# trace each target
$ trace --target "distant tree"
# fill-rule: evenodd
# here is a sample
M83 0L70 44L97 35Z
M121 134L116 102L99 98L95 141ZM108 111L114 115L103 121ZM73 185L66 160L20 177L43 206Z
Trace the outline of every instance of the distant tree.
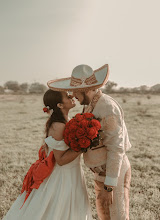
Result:
M4 88L7 89L11 90L15 92L16 92L20 89L19 85L17 81L8 81L4 84Z
M29 92L28 91L29 85L28 83L21 83L23 84L19 84L21 85L19 86L21 91L25 93Z
M141 87L140 85L140 90L143 91L148 91L149 89L150 88L146 85L142 85Z
M150 89L151 92L156 93L160 93L160 84L155 84L157 85L152 86Z
M115 87L117 86L117 83L110 81L109 80L105 86L104 85L103 91L104 93L107 92L105 93L109 92L113 92Z
M0 94L4 94L4 87L2 86L0 86Z
M130 88L120 87L118 91L121 93L131 93L132 91L132 89Z
M122 93L126 92L124 87L120 87L119 90L120 93Z
M143 85L139 87L138 88L138 92L142 94L148 93L150 89L148 86L144 85Z
M29 93L37 93L35 94L44 93L47 89L48 88L44 85L37 82L36 83L32 83L30 86L29 91Z
M139 87L135 87L131 89L132 91L132 93L140 93L140 91Z

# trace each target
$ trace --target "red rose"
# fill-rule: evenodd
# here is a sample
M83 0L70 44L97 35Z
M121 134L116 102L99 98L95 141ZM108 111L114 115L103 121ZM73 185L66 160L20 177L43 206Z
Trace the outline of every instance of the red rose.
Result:
M72 123L72 121L71 123L70 121L66 123L65 128L69 128Z
M82 149L78 146L78 142L74 140L70 143L70 145L71 149L78 152L79 151Z
M96 128L95 127L91 127L87 129L87 137L92 140L97 137L98 132Z
M79 144L81 148L88 148L89 147L91 143L89 139L85 137L83 138L82 138L78 140L78 144Z
M74 118L70 120L67 124L69 123L69 125L75 123L76 122Z
M70 142L75 141L76 135L76 133L74 131L72 134L71 132L68 136L69 143Z
M85 128L89 127L89 121L86 119L85 119L80 122L80 126L83 128Z
M93 118L95 116L91 113L84 113L84 117L87 118Z
M78 139L82 138L86 135L85 130L85 129L79 127L76 132L76 135Z
M74 124L71 124L69 128L69 131L72 132L76 131L78 128L78 126Z
M101 126L100 122L98 120L94 119L93 118L90 122L90 125L94 127L96 127L97 130L100 130Z
M78 121L80 121L84 119L84 118L83 114L78 113L77 115L76 113L75 119Z
M70 143L70 146L73 150L75 146L76 148L78 146L78 142L76 140L72 140Z
M65 125L65 129L66 128L69 126L69 122L68 121Z
M66 127L70 130L74 129L74 126L78 126L78 122L74 119L71 119L66 125Z
M65 128L64 132L63 133L64 138L65 137L69 135L70 132L68 128Z

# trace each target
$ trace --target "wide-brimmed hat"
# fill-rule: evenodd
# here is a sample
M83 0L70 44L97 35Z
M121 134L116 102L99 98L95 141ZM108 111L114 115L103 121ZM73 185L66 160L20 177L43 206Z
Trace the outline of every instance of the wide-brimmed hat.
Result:
M58 79L52 80L50 80L47 84L49 88L55 91L81 91L100 88L101 87L107 83L109 74L109 69L108 64L106 64L98 69L97 69L93 71L93 70L90 66L82 64L77 66L73 69L71 77Z

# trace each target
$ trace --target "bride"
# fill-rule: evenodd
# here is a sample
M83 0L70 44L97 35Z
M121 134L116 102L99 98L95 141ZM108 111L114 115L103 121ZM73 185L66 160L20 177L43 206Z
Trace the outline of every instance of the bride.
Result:
M71 96L69 96L67 92L60 92L49 89L44 95L43 99L45 107L45 110L50 111L50 116L46 124L46 136L44 145L41 153L46 155L45 162L40 164L43 165L52 157L52 164L47 163L53 168L50 175L38 182L38 187L30 188L30 193L26 192L26 185L32 171L32 166L27 174L23 183L22 192L13 204L3 220L91 220L92 218L87 192L80 164L80 152L75 152L69 149L69 147L63 142L63 132L65 127L65 123L69 120L68 117L69 110L75 106L75 103ZM38 174L42 174L42 168ZM36 163L32 165L35 166Z

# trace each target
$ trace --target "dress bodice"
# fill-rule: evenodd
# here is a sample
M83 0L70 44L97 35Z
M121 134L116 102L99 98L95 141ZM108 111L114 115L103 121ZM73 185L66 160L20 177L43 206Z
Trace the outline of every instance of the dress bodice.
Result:
M48 156L53 149L55 149L61 151L65 151L69 149L69 146L65 144L67 143L64 142L64 140L59 141L55 140L52 136L48 136L50 137L45 138L45 142L48 146ZM67 168L71 168L72 166L76 166L75 165L80 163L80 157L79 155L76 159L69 163L65 165L64 165L60 167ZM56 166L59 166L57 163Z
M65 144L64 140L59 141L55 140L52 136L48 136L50 137L45 138L45 142L48 146L50 150L56 149L57 150L64 151L69 149L69 147Z

